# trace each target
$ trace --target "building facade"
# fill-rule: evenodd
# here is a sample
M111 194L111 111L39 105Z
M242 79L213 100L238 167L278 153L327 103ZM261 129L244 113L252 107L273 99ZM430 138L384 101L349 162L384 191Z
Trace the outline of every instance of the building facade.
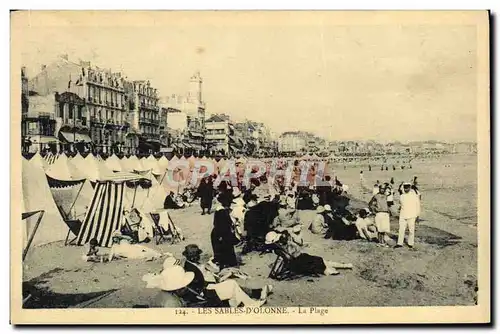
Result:
M205 125L206 133L205 131L206 145L207 149L211 155L221 155L225 156L229 155L230 151L230 141L231 127L230 120L229 116L222 114L212 116L206 120ZM234 136L232 141L234 142Z
M48 65L42 65L41 72L29 81L29 89L40 96L54 96L55 92L61 96L66 92L75 94L84 101L86 113L84 117L90 132L90 136L92 143L92 149L98 152L113 152L124 151L125 139L129 126L127 119L128 113L124 87L126 82L121 73L115 73L110 70L97 67L86 61L73 62L69 60L67 55L62 55L54 62Z
M288 131L290 132L285 132L280 135L278 139L278 149L280 153L298 153L307 150L308 146L308 137L306 133L299 131Z
M128 115L129 129L126 139L126 146L130 148L131 154L159 152L161 146L160 137L160 116L159 97L157 89L151 86L149 81L140 80L142 81L134 81L127 83L125 88L129 109Z

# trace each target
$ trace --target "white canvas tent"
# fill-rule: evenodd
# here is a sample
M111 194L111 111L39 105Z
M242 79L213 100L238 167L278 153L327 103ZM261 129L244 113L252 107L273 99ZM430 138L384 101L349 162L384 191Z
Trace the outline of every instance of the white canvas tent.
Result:
M40 166L23 159L22 166L22 193L24 205L24 212L28 211L45 210L44 216L32 242L31 247L45 244L56 241L64 240L68 229L61 216L57 208L50 190L45 173ZM22 222L26 224L26 235L29 235L33 229L37 219L35 215Z
M122 171L122 167L120 163L120 159L114 154L113 154L105 160L105 166L110 170L116 172L120 172Z

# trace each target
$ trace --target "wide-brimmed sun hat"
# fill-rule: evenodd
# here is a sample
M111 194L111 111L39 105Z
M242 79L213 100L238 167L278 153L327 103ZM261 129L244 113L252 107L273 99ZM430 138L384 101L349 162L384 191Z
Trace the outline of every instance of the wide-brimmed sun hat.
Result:
M328 212L331 212L332 210L330 205L328 204L327 203L324 207L324 210Z
M161 276L161 281L159 285L159 288L164 291L175 291L185 287L193 281L194 277L194 272L187 272L180 266L175 265L167 268L162 271Z
M268 232L265 237L265 244L272 244L277 242L280 238L280 234L277 233L273 231L269 232Z
M316 212L318 213L322 213L325 212L325 208L323 206L319 206L316 208Z
M182 253L182 255L186 256L186 257L194 255L199 255L203 253L203 251L195 244L190 244L188 245L187 245Z
M177 265L178 267L181 263L181 261L172 256L170 256L166 258L163 263L163 270L167 270L169 268Z

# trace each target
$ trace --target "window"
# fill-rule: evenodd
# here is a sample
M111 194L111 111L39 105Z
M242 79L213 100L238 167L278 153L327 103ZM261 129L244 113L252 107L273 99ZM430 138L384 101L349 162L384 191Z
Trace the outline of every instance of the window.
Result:
M63 118L64 116L64 105L65 104L61 103L59 105L59 113L58 117Z
M73 105L69 105L69 117L68 115L69 119L71 119L72 121L73 117Z

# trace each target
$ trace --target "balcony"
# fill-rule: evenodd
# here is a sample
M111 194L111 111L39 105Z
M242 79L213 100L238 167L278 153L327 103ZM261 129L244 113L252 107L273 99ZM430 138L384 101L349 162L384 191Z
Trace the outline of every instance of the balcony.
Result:
M160 135L160 134L147 133L143 133L142 136L144 138L149 141L151 140L155 141L159 141L161 136Z
M91 116L90 119L91 125L100 126L104 125L104 121L103 119L99 117Z
M141 117L139 119L139 123L144 124L148 124L152 125L159 126L160 122L159 120L151 118Z
M22 119L42 119L55 120L55 116L53 113L43 112L32 112L28 111L28 112L22 115Z

